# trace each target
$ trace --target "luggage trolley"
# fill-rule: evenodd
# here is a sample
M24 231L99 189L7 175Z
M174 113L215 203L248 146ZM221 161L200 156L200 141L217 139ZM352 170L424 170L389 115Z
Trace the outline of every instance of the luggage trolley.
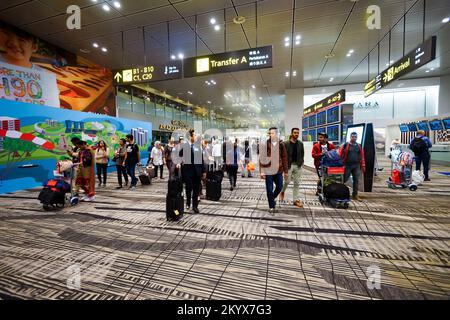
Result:
M349 198L343 199L338 199L328 198L325 196L324 189L325 181L330 181L337 183L344 184L344 180L345 168L344 166L335 167L331 167L321 164L319 169L320 179L320 184L318 196L320 204L328 203L334 208L342 208L347 209L351 200Z
M403 189L408 188L412 191L416 191L418 187L418 181L414 181L413 176L414 155L407 151L403 151L400 149L395 149L390 153L391 161L391 175L386 182L387 182L389 188L394 189Z

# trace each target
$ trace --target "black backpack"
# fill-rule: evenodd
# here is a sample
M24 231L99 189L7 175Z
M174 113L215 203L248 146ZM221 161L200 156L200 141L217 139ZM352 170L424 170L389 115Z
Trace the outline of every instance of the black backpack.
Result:
M421 154L425 151L427 150L427 145L423 138L417 137L415 138L414 138L411 144L411 149L416 155L420 155Z

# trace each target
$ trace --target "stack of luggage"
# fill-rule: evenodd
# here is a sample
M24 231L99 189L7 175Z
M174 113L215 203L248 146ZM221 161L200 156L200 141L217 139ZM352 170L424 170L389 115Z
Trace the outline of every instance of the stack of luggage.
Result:
M58 208L62 208L66 202L66 193L68 193L72 190L70 184L65 181L61 179L50 179L44 183L44 187L39 194L38 198L43 205L44 210L50 210Z
M151 173L152 173L151 168L146 168L140 164L139 163L136 167L138 173L138 177L142 185L150 185L154 176L154 170L153 172L153 176Z

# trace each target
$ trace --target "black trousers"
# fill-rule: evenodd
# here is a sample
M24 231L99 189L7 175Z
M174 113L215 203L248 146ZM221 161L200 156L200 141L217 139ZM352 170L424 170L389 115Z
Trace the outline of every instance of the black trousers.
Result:
M155 177L158 177L158 167L160 171L160 177L162 180L163 176L163 165L156 165L155 168Z
M186 174L188 175L184 175L184 180L186 187L186 206L190 206L192 202L193 208L198 208L198 199L200 190L201 182L201 176Z
M122 186L122 175L124 179L126 184L128 184L128 176L126 172L126 167L122 165L116 165L117 170L117 174L119 186Z
M430 159L431 157L428 152L425 153L421 154L423 155L416 156L416 170L419 170L420 172L421 164L423 164L423 172L426 180L427 179L429 178Z
M96 165L98 181L101 183L106 184L107 176L107 170L108 164L103 164L97 163Z
M236 186L237 178L238 166L231 165L227 165L227 172L230 183L230 186L234 187Z

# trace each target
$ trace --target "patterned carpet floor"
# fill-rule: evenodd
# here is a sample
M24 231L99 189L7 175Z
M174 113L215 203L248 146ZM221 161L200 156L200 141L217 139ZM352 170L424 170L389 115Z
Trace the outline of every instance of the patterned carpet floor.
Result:
M287 192L286 201L273 216L269 214L263 181L258 178L238 178L237 189L229 192L227 179L223 183L223 194L219 203L203 200L200 205L201 214L185 215L180 222L165 222L165 199L167 180L155 180L151 186L139 186L135 191L115 190L116 176L110 176L108 188L98 189L95 203L84 203L52 212L46 212L36 199L40 189L27 190L0 196L0 299L293 299L450 299L450 176L437 173L450 171L449 167L433 166L431 181L421 185L417 191L388 189L385 183L389 170L387 161L383 161L384 170L379 173L372 193L362 193L362 201L352 201L349 209L336 209L320 204L315 194L316 175L313 171L303 170L301 185L301 194L304 207L300 209L292 205L292 184Z

